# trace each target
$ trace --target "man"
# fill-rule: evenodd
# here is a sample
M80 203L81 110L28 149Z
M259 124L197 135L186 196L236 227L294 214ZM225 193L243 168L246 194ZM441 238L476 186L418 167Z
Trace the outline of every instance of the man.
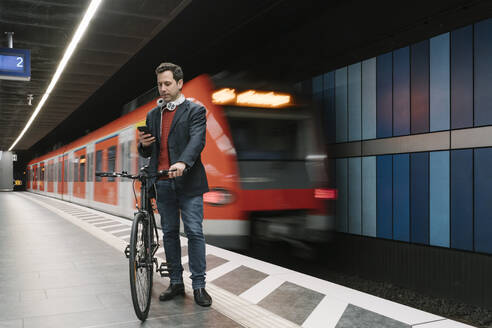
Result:
M154 173L160 170L170 170L169 176L155 181L157 207L161 217L165 253L171 280L168 289L161 294L159 300L164 301L169 300L178 295L184 295L184 288L182 276L183 268L181 262L181 248L179 234L180 223L179 218L181 214L185 232L188 239L188 256L195 302L202 306L210 306L213 301L205 289L205 271L206 267L205 250L205 242L202 229L203 213L203 194L209 190L206 176L200 155L205 145L206 125L206 108L189 101L181 94L183 83L183 73L180 67L171 63L162 63L156 69L158 91L164 101L162 105L151 110L147 115L146 122L151 134L139 133L139 141L138 150L141 156L150 157L149 171Z

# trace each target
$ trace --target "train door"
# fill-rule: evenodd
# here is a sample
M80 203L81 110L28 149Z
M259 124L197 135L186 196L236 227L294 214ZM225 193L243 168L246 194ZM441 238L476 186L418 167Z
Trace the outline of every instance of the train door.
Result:
M31 167L29 165L26 170L27 178L26 188L28 191L31 187L32 173Z
M68 154L68 170L67 195L67 200L71 202L73 201L74 173L74 153L75 152L71 151Z
M37 190L37 182L38 166L39 165L36 164L32 165L32 176L33 174L32 188L33 190Z
M55 197L58 197L58 172L59 162L58 157L55 157L53 160L53 192Z
M40 168L39 189L40 191L44 191L45 189L45 162L41 162L40 164Z
M74 199L79 203L86 203L86 183L85 185L86 177L86 168L87 156L86 147L74 151L73 168L73 195Z
M111 172L115 171L117 154L118 138L118 134L99 141L95 145L95 171L98 172L102 171ZM95 177L94 190L94 200L101 203L111 205L117 205L118 201L118 196L117 179L111 177L105 178L99 177ZM107 208L113 210L115 208Z
M136 172L132 170L132 157L133 151L132 143L135 139L136 130L133 126L126 129L120 133L119 137L117 170L129 172L129 173ZM134 208L134 198L132 188L132 181L128 179L120 179L118 186L119 201L121 213L130 214Z
M54 160L52 159L48 161L47 170L47 190L49 193L53 193L54 192L53 173L53 168Z
M62 199L67 200L68 200L68 182L69 178L68 169L69 168L68 161L68 154L63 154L62 159L62 176L61 191Z
M94 160L94 145L95 144L91 143L87 145L87 156L86 165L87 169L86 184L86 196L87 204L89 204L94 198L94 169L95 165Z

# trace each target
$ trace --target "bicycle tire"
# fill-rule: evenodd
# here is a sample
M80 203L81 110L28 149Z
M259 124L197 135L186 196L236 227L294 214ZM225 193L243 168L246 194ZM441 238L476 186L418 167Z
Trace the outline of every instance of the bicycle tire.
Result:
M152 290L153 276L153 265L149 245L151 245L149 230L149 222L144 213L136 213L131 232L129 265L130 283L132 299L133 304L136 315L142 322L146 320L150 307Z

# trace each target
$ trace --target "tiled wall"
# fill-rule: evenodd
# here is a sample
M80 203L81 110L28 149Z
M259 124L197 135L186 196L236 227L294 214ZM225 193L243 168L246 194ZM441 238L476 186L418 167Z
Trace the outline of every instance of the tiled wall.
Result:
M336 184L339 191L337 206L337 229L343 232L414 243L425 244L492 254L492 27L492 26L492 19L488 19L336 70L312 78L312 94L323 106L326 143L335 143L339 150L345 147L345 151L336 153ZM411 148L411 152L395 151L399 141ZM368 149L378 149L370 157ZM436 141L424 144L418 140ZM441 145L430 149L429 144Z

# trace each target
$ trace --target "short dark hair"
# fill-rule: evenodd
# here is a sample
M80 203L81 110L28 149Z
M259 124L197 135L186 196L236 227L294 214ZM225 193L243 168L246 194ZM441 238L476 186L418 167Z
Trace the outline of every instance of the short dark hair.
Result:
M155 69L156 75L165 71L170 71L173 73L173 77L178 83L178 81L183 79L183 72L181 67L175 64L167 62L163 62Z

